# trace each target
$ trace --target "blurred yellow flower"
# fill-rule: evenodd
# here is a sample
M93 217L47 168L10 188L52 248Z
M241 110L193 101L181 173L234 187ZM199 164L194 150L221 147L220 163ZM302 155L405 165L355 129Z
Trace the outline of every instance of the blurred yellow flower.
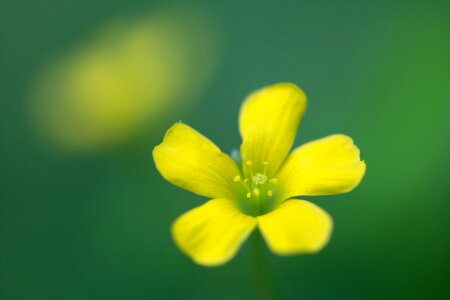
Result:
M218 43L216 39L215 26L209 21L206 12L191 6L188 10L174 6L153 13L140 19L130 18L117 21L108 25L95 36L93 41L58 60L38 74L32 93L32 114L38 129L48 139L66 149L85 152L96 151L124 142L144 127L155 126L162 116L171 110L185 108L210 79L216 63Z
M358 185L366 171L365 163L360 160L360 151L353 143L352 139L344 135L332 135L300 146L288 155L295 138L298 125L306 107L306 95L295 84L283 83L266 87L249 95L241 109L239 125L243 141L238 164L204 136L185 124L177 123L168 130L162 143L154 149L153 156L157 168L164 178L175 185L200 195L213 198L205 204L189 211L178 218L173 224L172 233L177 246L198 264L209 266L221 265L231 259L251 232L258 227L268 246L275 253L281 255L318 252L328 242L332 229L332 219L325 211L308 201L291 199L296 196L337 194L350 191Z

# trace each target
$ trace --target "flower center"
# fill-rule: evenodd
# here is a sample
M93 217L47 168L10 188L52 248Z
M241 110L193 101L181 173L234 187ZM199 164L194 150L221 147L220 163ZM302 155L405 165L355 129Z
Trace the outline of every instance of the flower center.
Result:
M252 160L247 160L243 165L242 174L246 177L242 179L240 175L234 176L234 182L237 183L236 188L238 192L238 204L242 211L246 214L254 216L258 216L266 213L272 210L276 204L276 193L278 195L277 178L269 178L267 171L268 162L264 162L262 167L258 168L258 172L255 171L255 166Z
M258 173L254 176L253 177L253 182L258 185L258 184L261 185L265 184L268 178L265 174Z

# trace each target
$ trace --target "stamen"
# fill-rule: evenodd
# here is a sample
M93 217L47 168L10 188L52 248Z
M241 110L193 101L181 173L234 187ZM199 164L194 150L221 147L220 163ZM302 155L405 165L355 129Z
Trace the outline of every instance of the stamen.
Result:
M258 202L254 205L260 205L259 201L261 203L269 199L265 197L272 197L274 193L273 192L273 187L267 186L268 183L273 184L278 184L278 178L273 178L269 179L267 175L267 168L270 162L266 161L262 161L262 169L259 169L257 173L255 168L254 170L254 161L250 160L244 160L243 173L235 175L233 179L234 182L238 182L243 185L245 193L245 197L248 199L254 199Z
M246 179L243 181L242 181L240 176L238 175L237 174L234 178L234 179L235 182L239 182L247 191L250 191L249 187L246 185L247 179Z
M249 167L248 170L251 178L252 176L253 178L253 166L252 168L253 164L253 161L251 160L247 160L246 163Z

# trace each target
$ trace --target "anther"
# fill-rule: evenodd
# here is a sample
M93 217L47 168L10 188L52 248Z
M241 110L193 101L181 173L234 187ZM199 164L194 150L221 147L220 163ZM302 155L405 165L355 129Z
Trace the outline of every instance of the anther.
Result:
M271 197L273 194L272 190L268 190L267 192L267 196Z
M235 181L233 182L239 182L241 179L242 178L238 175L236 175L233 180Z
M269 164L267 163L269 162L265 161L264 160L263 165L267 165L266 166Z
M253 191L253 192L257 198L258 197L260 196L260 190L257 188L256 187Z
M246 196L248 199L251 198L251 193L249 192L247 192Z
M253 165L253 161L249 160L247 160L246 163L247 165L252 166Z

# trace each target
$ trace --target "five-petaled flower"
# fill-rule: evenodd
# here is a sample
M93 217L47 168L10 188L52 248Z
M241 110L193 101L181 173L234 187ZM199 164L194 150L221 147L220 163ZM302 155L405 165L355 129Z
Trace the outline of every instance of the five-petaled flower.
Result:
M348 192L357 186L365 173L365 162L360 160L360 152L347 135L335 134L303 145L288 153L294 141L298 125L306 107L306 97L303 91L294 84L280 83L259 90L249 95L241 109L239 123L240 132L243 140L238 159L233 160L208 139L187 125L178 122L168 130L162 143L154 148L153 155L157 169L166 180L184 189L212 199L180 216L172 225L172 232L176 245L197 263L206 266L214 266L223 264L231 259L252 231L258 227L269 248L278 255L287 255L318 252L328 242L333 226L332 219L324 210L308 201L291 199L297 196L327 195Z

